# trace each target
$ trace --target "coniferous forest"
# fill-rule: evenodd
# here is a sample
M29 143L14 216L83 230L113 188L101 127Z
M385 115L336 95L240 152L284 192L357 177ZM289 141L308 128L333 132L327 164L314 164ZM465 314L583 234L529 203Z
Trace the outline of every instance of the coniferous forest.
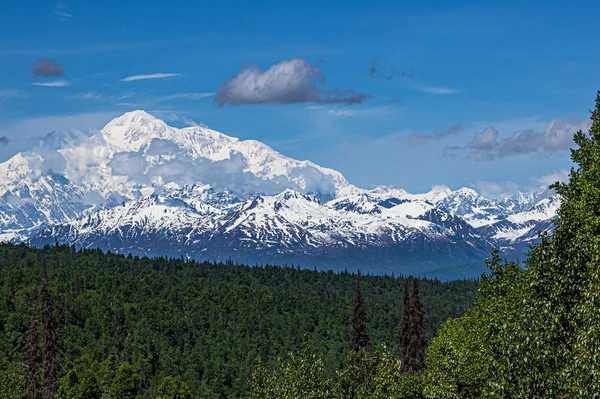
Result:
M127 257L94 250L79 250L65 246L48 246L42 249L7 244L0 247L0 398L112 398L157 397L232 398L249 396L253 370L272 370L297 350L318 354L322 357L323 377L333 381L351 351L350 340L357 340L357 349L369 344L369 351L375 353L384 342L392 352L398 351L404 279L400 277L360 275L300 269L296 266L281 267L268 265L250 267L231 263L201 263L176 259ZM434 336L444 320L461 315L474 302L477 283L469 280L446 282L414 279L420 283L423 301L423 327L426 340ZM360 290L361 304L355 304L356 290ZM178 392L189 392L188 396L172 396ZM356 333L366 336L356 339Z

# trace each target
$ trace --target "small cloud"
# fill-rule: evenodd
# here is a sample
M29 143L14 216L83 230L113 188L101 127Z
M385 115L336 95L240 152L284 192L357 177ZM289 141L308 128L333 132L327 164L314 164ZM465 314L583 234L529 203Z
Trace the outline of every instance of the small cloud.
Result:
M155 79L161 79L179 76L181 76L181 74L175 73L153 73L155 74L137 75L131 76L121 79L122 82L127 82L140 80Z
M565 169L561 169L560 171L556 171L552 173L536 178L535 177L535 181L540 184L541 187L546 188L551 185L557 182L563 183L568 182L569 178L569 171Z
M367 145L368 145L369 141L367 136L363 135L361 135L358 139L357 141L343 140L340 143L341 146L345 148L363 147Z
M197 122L189 118L182 114L175 112L169 111L155 110L151 110L152 114L158 116L162 119L167 122L177 122L185 127L206 127L205 125Z
M456 154L461 151L466 151L466 159L478 161L490 161L495 159L541 152L553 153L567 150L574 145L573 136L579 130L585 132L589 131L590 120L585 120L573 122L555 119L548 124L545 130L540 132L529 129L516 131L506 138L499 139L499 132L493 127L488 127L479 133L476 133L471 141L463 146L449 147L444 150L444 155Z
M67 81L55 81L53 82L46 82L38 83L34 83L32 84L36 86L51 87L63 87L70 86L70 83Z
M382 73L378 64L380 56L376 56L371 60L368 72L369 77L379 79L387 80L391 80L397 77L407 77L409 78L414 76L413 70L405 70L399 71L393 66L389 68L389 72L385 73Z
M159 101L167 101L183 99L192 100L198 100L214 96L216 93L202 92L192 92L190 93L177 93L169 95L163 96L156 99Z
M401 141L405 140L409 145L414 146L423 145L432 141L440 141L445 139L456 135L465 128L461 125L455 125L451 127L446 129L438 130L433 131L431 134L425 134L416 132L412 133L405 137L400 137L396 138L396 141Z
M11 140L7 137L3 135L1 136L0 137L0 146L2 146L3 147L8 145L10 141Z
M422 92L433 94L443 95L446 94L456 94L461 92L460 90L451 88L436 86L422 85L421 85L414 87L418 90Z
M461 147L459 146L448 146L450 147L445 147L443 152L443 156L446 157L454 159L457 158L457 154L461 149Z
M215 98L216 103L220 106L227 104L233 105L256 104L283 104L306 103L337 104L360 104L372 97L352 89L325 89L325 78L322 74L320 68L301 58L296 58L288 61L283 61L270 67L265 71L261 70L256 64L244 66L238 74L221 84Z
M388 115L399 111L398 109L387 106L373 107L363 107L351 109L343 106L335 107L331 107L319 105L320 106L307 106L304 108L312 111L325 113L329 115L340 117L368 117Z
M59 77L64 75L65 69L63 65L57 64L55 60L40 59L35 61L32 67L32 74L34 78L43 77Z
M480 181L476 182L477 191L484 197L489 199L504 198L512 195L519 194L523 188L518 184L511 181L500 182Z
M54 14L60 18L61 20L65 20L69 19L73 17L73 14L72 14L69 6L65 4L57 3L54 9Z
M133 93L126 92L124 93L112 95L97 92L93 91L88 91L90 92L85 92L77 94L69 98L72 98L80 100L97 101L111 103L115 103L125 99L133 97Z
M327 112L328 114L336 116L354 116L356 115L355 111L348 109L329 109Z
M28 93L24 92L20 90L0 90L0 99L17 98L21 97L22 98L28 97Z

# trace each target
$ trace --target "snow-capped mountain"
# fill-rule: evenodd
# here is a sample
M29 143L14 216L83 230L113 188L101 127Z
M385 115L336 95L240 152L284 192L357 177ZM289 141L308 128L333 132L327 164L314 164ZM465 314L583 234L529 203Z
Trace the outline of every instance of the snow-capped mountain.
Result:
M379 188L365 191L348 183L341 173L309 162L290 159L256 140L243 141L203 127L177 129L142 111L134 111L117 118L91 137L70 137L61 141L52 136L52 145L42 145L30 152L18 154L0 166L0 240L29 238L32 244L37 245L58 241L84 247L99 247L117 252L153 255L189 256L201 259L232 258L245 262L298 263L323 267L359 267L364 270L444 275L444 270L460 270L459 274L472 274L468 265L479 264L494 245L507 253L522 251L526 244L536 239L538 230L551 229L559 200L552 192L525 194L500 200L488 200L467 187L452 191L441 185L424 194L413 194L401 189Z

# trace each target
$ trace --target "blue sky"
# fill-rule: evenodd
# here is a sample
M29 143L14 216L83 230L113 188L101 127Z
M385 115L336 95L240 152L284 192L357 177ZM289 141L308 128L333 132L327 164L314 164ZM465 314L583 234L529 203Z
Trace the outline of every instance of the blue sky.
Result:
M133 109L144 109L178 127L195 122L236 137L261 140L282 153L340 170L352 183L366 188L385 184L421 193L433 185L444 184L454 189L464 186L476 188L488 195L501 195L515 190L535 188L561 175L569 168L569 137L576 128L585 126L600 84L597 21L600 5L589 2L528 2L356 1L343 3L260 1L181 2L83 1L59 3L35 0L3 3L0 25L0 162L33 145L36 139L52 130L99 129L111 118ZM253 77L264 78L270 85L265 97L249 99L245 91ZM295 59L297 68L284 77L260 75L264 71ZM303 82L294 93L284 93L291 75L304 74L315 81ZM41 60L53 60L55 64L41 64L40 75L62 75L33 77L32 66ZM162 74L162 78L132 80L131 76ZM353 104L347 104L354 95L363 95ZM241 70L253 72L250 78L242 76ZM347 93L346 101L337 94Z

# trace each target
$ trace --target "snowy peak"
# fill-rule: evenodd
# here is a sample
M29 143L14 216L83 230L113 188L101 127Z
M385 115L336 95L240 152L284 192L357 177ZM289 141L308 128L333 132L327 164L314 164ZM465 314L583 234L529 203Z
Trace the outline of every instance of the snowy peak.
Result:
M132 111L114 119L105 126L100 132L101 135L108 144L121 151L139 151L142 146L154 138L164 138L168 136L169 127L162 120L158 119L144 111Z

